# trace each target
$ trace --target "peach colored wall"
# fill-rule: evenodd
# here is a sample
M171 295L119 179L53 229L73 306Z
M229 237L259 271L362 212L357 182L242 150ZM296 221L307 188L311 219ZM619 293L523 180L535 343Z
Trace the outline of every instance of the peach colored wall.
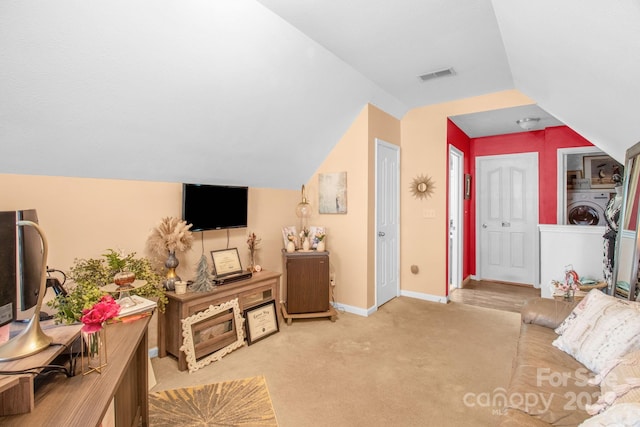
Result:
M0 186L3 190L0 200L0 210L37 209L40 223L46 234L49 244L48 266L68 271L75 258L99 257L108 248L118 249L143 255L148 234L161 218L167 216L181 217L182 184L174 183L0 174ZM299 200L299 191L249 188L249 203L248 228L229 230L229 247L238 247L244 265L248 260L246 241L247 234L252 230L262 239L256 261L266 269L281 272L282 226L295 221L295 207ZM202 253L203 248L210 264L209 251L227 247L227 231L207 231L194 233L194 244L190 251L178 255L180 262L177 273L185 280L193 278L196 264ZM150 328L150 347L157 346L155 321ZM224 207L212 205L211 209Z
M447 117L450 116L530 104L534 101L517 91L511 90L440 104L422 107L410 111L401 121L402 142L401 159L401 291L437 300L444 300L447 288L446 280L447 262L446 246L447 232L447 151ZM408 189L414 177L421 174L427 175L435 181L435 192L431 198L419 200L411 197ZM415 275L410 272L410 266L416 264L419 268L419 273ZM432 211L434 216L428 217Z
M396 119L372 105L367 105L311 178L306 184L307 192L313 207L313 215L310 219L309 225L327 226L327 248L330 252L331 269L335 282L334 297L337 302L355 308L358 313L363 314L375 304L375 241L372 237L375 231L374 217L375 209L375 138L379 138L391 143L400 145L400 122ZM318 174L340 172L347 171L347 215L318 214Z
M368 214L367 207L368 188L368 165L367 158L368 108L364 107L351 126L306 184L308 198L312 206L312 215L309 221L309 225L325 226L327 230L326 247L330 254L330 269L336 285L334 289L334 299L340 303L365 309L367 300L367 224L365 220ZM318 173L333 173L347 171L347 214L318 214Z

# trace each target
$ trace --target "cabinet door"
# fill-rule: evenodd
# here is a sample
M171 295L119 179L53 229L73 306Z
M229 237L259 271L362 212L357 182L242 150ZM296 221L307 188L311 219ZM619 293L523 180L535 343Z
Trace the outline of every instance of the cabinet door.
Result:
M329 261L327 256L306 256L305 257L291 258L287 259L287 311L290 313L304 313L323 312L329 310Z

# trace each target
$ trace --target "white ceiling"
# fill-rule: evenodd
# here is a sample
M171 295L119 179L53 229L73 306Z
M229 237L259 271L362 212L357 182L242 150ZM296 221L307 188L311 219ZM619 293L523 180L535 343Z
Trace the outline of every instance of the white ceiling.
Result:
M550 127L563 125L564 124L535 104L515 107L461 115L451 116L450 118L465 134L471 138L476 138L494 135L510 134L523 132L540 130ZM534 125L529 129L523 129L517 122L522 119L528 119L533 119Z
M599 0L353 0L345 1L293 0L118 0L90 2L71 0L0 1L0 173L15 173L231 184L296 189L311 176L368 101L400 119L411 108L515 88L537 102L538 106L621 161L627 147L640 140L640 54L640 2L633 0L606 2ZM417 75L450 67L456 71L453 76L422 82ZM485 113L476 125L514 119Z
M327 1L309 0L257 0L357 70L384 90L399 99L407 109L514 88L512 76L492 5L490 0L372 0ZM455 71L455 77L423 82L417 78L420 74L452 67Z

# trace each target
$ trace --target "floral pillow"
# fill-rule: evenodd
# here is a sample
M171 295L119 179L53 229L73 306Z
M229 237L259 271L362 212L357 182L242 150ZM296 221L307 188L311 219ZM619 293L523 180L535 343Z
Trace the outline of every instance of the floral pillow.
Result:
M562 334L551 344L572 356L596 374L600 373L610 361L621 357L631 351L640 349L640 303L632 302L615 298L605 294L598 290L592 290L588 296L588 300L579 314L569 322Z

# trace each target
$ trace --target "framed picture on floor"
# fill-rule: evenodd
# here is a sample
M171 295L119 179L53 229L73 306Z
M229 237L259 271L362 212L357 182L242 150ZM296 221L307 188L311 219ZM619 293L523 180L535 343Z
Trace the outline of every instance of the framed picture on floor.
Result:
M237 298L218 305L210 307L193 315L181 320L182 326L183 344L180 348L185 354L189 372L193 372L215 361L219 361L223 356L244 345L244 320L242 316Z
M247 340L248 346L258 341L276 333L279 332L275 302L272 300L245 310L244 313Z

